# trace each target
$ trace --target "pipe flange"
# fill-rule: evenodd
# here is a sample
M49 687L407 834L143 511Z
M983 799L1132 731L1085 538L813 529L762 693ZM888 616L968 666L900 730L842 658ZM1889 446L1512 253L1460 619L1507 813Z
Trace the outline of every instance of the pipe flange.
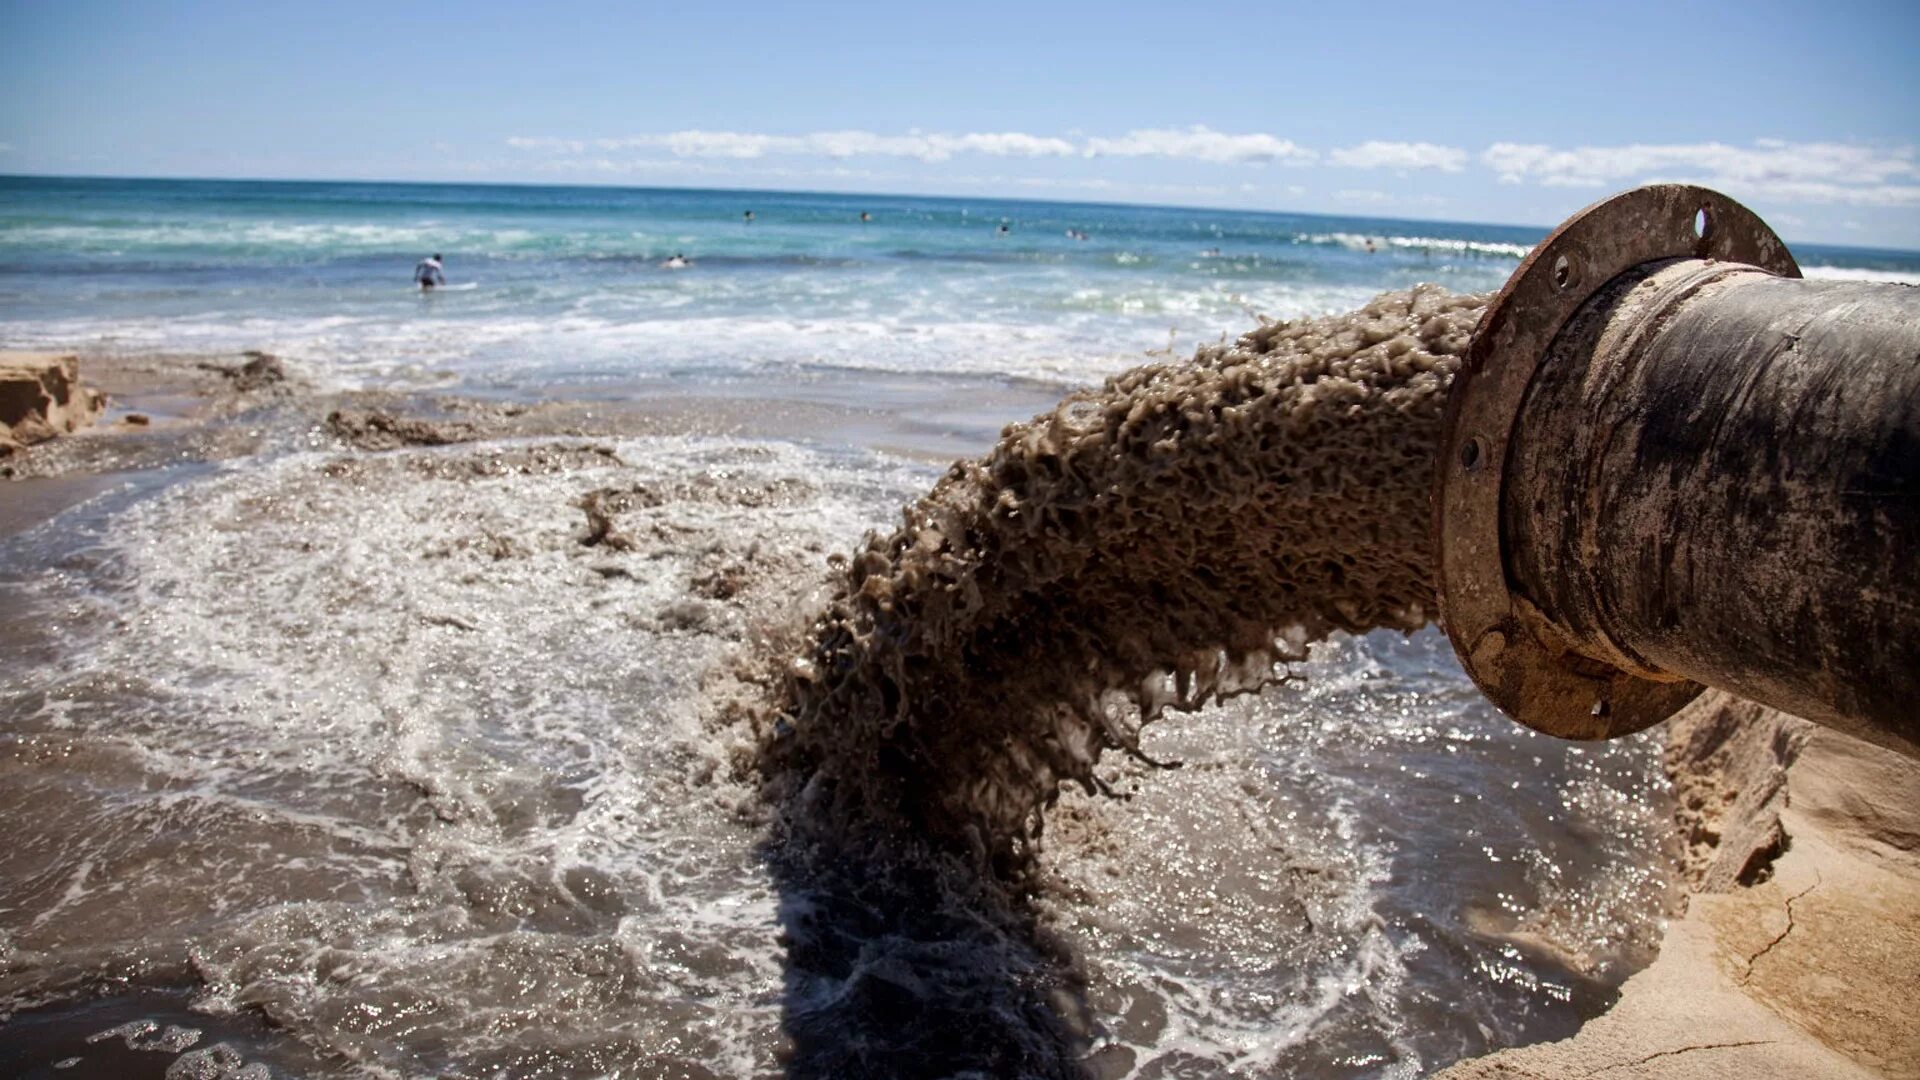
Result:
M1508 450L1522 403L1536 371L1565 323L1607 282L1641 264L1671 258L1693 258L1747 264L1781 276L1800 277L1799 269L1782 241L1752 212L1718 192L1689 185L1667 184L1638 188L1595 203L1567 220L1529 254L1484 311L1450 391L1435 486L1434 523L1441 620L1464 669L1489 699L1522 724L1563 738L1600 739L1632 733L1665 719L1702 691L1700 684L1682 680L1664 681L1574 652L1508 581L1500 516Z

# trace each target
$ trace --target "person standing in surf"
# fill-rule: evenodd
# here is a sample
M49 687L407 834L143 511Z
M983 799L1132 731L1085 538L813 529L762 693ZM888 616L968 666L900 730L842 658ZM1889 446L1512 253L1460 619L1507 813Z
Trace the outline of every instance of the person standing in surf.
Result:
M414 274L414 281L422 291L430 291L437 286L445 284L441 254L435 253L417 264Z

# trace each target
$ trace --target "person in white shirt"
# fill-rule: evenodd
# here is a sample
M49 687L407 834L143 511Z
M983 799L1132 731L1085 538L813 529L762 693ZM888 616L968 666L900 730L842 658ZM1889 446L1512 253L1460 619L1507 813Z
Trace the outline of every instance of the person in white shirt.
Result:
M445 284L441 255L436 253L421 261L416 267L414 277L415 283L424 291L429 291L437 286Z

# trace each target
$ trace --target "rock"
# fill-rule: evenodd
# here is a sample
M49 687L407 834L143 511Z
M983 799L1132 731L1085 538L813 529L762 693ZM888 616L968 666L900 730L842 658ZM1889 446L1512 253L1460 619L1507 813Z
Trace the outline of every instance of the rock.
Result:
M143 427L150 425L151 419L146 413L130 412L123 417L122 421L125 425Z
M378 451L413 446L436 446L472 441L480 436L473 424L457 421L440 421L397 416L380 410L335 410L326 417L325 426L327 431L358 449Z
M1827 833L1839 847L1920 877L1920 765L1896 753L1817 726L1809 731L1807 740L1791 770L1789 799L1793 814Z
M250 351L244 354L249 358L232 376L235 390L242 393L252 393L287 381L287 373L283 364L276 356L256 351Z
M628 551L636 547L634 540L616 527L615 515L632 508L632 493L604 487L587 493L576 502L586 515L588 526L587 532L579 541L584 546L603 546L611 550Z
M207 363L199 365L203 369L215 372L230 380L229 389L238 394L254 394L275 390L288 382L289 376L284 364L278 357L254 349L241 353L246 359L244 363L236 367Z
M1703 696L1668 722L1665 767L1675 786L1675 821L1684 849L1681 866L1694 892L1722 893L1763 880L1786 843L1779 816L1786 802L1787 772L1815 726L1760 705L1715 692Z
M0 353L0 457L24 447L70 433L92 423L105 407L105 395L84 386L79 379L77 358L69 355L22 353Z

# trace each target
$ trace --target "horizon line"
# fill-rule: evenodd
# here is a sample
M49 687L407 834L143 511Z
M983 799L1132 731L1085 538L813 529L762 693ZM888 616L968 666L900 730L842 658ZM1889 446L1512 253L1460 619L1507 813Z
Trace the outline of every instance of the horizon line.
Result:
M167 183L337 184L363 184L428 187L573 188L638 192L657 191L731 192L779 195L808 195L856 198L864 196L895 199L924 198L957 201L976 199L994 202L1103 206L1153 210L1178 210L1257 215L1276 215L1478 227L1539 230L1543 238L1560 224L1476 221L1448 218L1422 218L1358 214L1346 215L1321 211L1264 209L1196 204L1160 203L1094 198L1071 200L1052 198L898 192L868 192L805 188L672 186L585 181L551 182L516 180L430 180L377 178L217 176L0 172L0 180L149 181ZM1798 242L1817 247L1920 257L1920 250L1807 240ZM1561 221L1569 219L1581 212L1577 208Z

